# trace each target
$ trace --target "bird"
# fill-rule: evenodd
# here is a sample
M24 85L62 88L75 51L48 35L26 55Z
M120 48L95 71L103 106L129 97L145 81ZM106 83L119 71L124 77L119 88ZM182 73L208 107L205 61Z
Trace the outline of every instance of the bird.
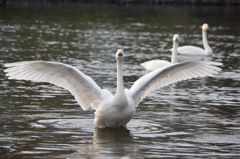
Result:
M190 55L207 56L211 56L213 52L211 48L208 43L207 38L207 31L209 28L208 23L207 25L206 23L202 25L202 37L203 45L204 49L203 49L199 47L189 45L178 47L177 52L179 53L177 54L184 55ZM169 51L172 51L172 49L169 49Z
M8 68L4 70L8 79L29 80L39 82L48 82L67 89L75 98L78 103L84 111L90 108L95 109L94 125L98 128L112 128L127 127L127 123L133 118L136 112L136 108L143 99L151 92L157 89L179 81L185 80L197 77L213 76L221 70L221 68L217 66L223 65L219 62L207 61L192 61L179 63L163 67L149 73L141 77L132 85L130 89L125 89L123 81L123 61L125 54L122 49L118 49L116 53L117 81L115 96L109 91L98 86L93 79L76 68L70 65L58 62L46 61L26 61L10 63L3 65Z
M152 71L165 66L173 64L178 62L177 59L177 50L178 46L179 36L180 35L176 34L173 37L173 48L172 53L171 62L170 62L163 60L152 60L139 64L142 66L148 71Z

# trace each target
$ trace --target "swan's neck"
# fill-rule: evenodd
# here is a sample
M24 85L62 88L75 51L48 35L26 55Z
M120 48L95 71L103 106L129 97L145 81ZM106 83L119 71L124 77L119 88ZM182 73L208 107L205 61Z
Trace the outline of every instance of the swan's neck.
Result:
M121 60L117 60L117 87L115 97L118 98L124 97L124 98L126 97L124 89L123 79L122 68L122 63L123 61Z
M207 32L208 31L204 30L202 32L203 41L203 45L205 50L208 55L211 55L212 54L212 50L210 46L208 45L207 36Z
M177 54L178 42L175 42L174 40L173 44L173 48L171 62L172 64L177 63L178 63L177 58Z
M112 107L114 107L121 110L125 109L128 105L128 101L124 90L123 78L122 71L122 58L121 60L117 60L117 87L116 91L115 96L113 99Z

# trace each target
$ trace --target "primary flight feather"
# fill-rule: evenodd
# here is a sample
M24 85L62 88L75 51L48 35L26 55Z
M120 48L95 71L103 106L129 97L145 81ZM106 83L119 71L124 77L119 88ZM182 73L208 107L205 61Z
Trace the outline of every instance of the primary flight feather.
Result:
M222 63L207 61L192 61L174 64L156 70L147 74L136 81L132 86L130 90L124 88L123 82L122 67L124 56L124 51L120 49L116 51L117 71L117 87L115 95L112 95L107 89L102 89L95 83L93 79L83 73L74 67L63 63L42 61L29 61L4 64L8 68L4 70L9 79L30 80L40 82L48 82L67 89L75 98L84 111L91 107L95 109L95 116L94 123L96 127L103 128L107 127L114 128L125 126L133 117L136 111L136 108L141 101L151 92L157 89L179 81L199 77L212 76L221 70L218 66Z

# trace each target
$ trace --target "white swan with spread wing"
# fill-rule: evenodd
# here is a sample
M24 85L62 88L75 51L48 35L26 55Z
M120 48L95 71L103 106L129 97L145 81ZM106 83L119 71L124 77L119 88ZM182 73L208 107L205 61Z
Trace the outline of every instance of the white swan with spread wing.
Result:
M178 41L179 37L176 33L173 38L173 48L172 53L171 62L170 62L163 60L152 60L145 62L141 64L140 65L144 67L147 71L152 71L162 67L177 63L178 63L177 59L177 55Z
M204 56L208 56L212 55L213 52L211 48L208 43L207 36L207 31L209 28L208 24L203 24L202 27L202 38L204 49L203 49L199 47L189 45L178 47L177 52L181 55L193 55ZM174 50L172 49L168 50L170 51Z
M40 82L48 82L67 89L75 98L84 111L91 107L96 110L95 115L94 123L96 127L103 128L107 127L114 128L125 126L133 117L136 111L136 108L143 99L151 92L157 89L179 81L185 80L197 77L213 76L221 70L218 66L222 63L207 61L192 61L175 64L158 69L138 79L130 89L124 89L122 69L124 54L123 50L119 49L116 53L117 69L117 86L115 95L112 95L108 90L100 88L93 80L93 79L83 73L74 67L63 63L42 61L29 61L4 64L8 68L4 70L9 79L30 80Z

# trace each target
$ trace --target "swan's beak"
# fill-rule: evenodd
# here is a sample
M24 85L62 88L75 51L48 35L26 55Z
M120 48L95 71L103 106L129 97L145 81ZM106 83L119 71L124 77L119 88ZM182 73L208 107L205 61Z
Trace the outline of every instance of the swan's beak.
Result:
M210 28L209 27L208 24L204 23L206 24L203 24L202 29L206 30Z
M123 50L119 49L117 52L118 57L119 56L123 56Z
M173 38L173 41L178 41L179 37L176 33Z

